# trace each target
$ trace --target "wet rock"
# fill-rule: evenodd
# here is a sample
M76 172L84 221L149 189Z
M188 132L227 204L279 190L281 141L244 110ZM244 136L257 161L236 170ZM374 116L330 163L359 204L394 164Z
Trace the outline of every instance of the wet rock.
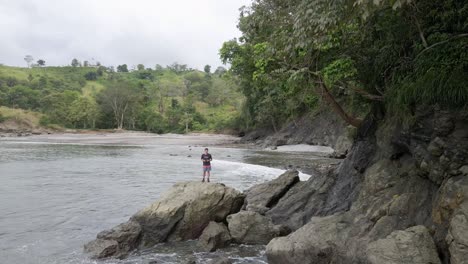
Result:
M243 194L233 188L227 187L222 184L205 184L197 182L186 182L175 184L172 189L159 200L146 208L136 213L131 219L139 223L143 230L142 242L144 246L150 246L167 240L172 241L179 241L191 239L197 239L210 221L222 222L228 215L239 211L243 203L244 198Z
M129 221L110 230L99 233L96 240L89 243L85 246L85 250L100 258L112 256L123 257L134 248L147 247L164 241L180 241L198 238L210 221L223 221L227 215L240 211L244 198L243 194L233 188L227 187L222 184L205 184L197 182L184 182L176 184L156 202L141 210L131 217Z
M98 258L98 259L112 256L116 256L118 257L120 255L118 242L114 240L113 240L96 239L84 245L84 251L92 256L90 257L93 258Z
M210 262L210 264L231 264L233 263L229 258L224 256L225 257L222 257L215 259Z
M245 192L246 197L245 199L244 206L247 210L254 211L264 214L269 208L273 207L284 194L295 184L300 181L297 170L291 170L284 173L274 180L259 184L254 186L246 191Z
M124 257L129 254L132 250L136 248L138 244L141 232L141 228L139 224L133 221L129 221L119 225L109 230L103 231L97 235L97 239L88 243L84 246L85 252L89 253L95 258L103 258L111 256Z
M366 251L367 255L367 259L370 264L428 264L426 263L436 264L441 263L433 240L426 227L422 226L415 226L402 231L395 231L385 238L370 243L367 247Z
M182 264L196 264L196 258L194 257L190 257L190 258L182 262Z
M230 215L227 218L228 226L233 242L245 244L266 244L273 238L279 236L287 235L290 231L289 229L283 226L279 225L274 225L270 218L263 216L256 212L248 211L242 211L236 214Z
M231 240L231 237L227 228L223 223L219 223L211 221L208 225L204 230L202 234L199 239L199 244L204 250L212 252L219 248L222 248L228 246Z

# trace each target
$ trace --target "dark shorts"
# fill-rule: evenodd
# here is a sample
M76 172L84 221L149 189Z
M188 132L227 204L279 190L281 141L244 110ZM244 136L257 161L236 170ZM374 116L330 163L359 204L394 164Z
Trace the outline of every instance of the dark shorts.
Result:
M203 166L203 172L210 172L211 170L211 166Z

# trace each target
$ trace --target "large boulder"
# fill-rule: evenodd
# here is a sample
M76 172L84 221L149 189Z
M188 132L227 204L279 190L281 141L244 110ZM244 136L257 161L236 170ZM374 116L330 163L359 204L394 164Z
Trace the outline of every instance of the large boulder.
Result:
M239 211L243 203L244 198L243 194L236 190L221 184L209 184L198 182L187 182L175 184L172 189L159 200L133 215L131 219L137 222L142 226L143 232L142 242L144 246L149 246L166 241L179 241L193 239L197 239L210 221L222 222L228 215Z
M344 244L350 235L351 226L359 227L363 229L368 228L368 224L356 222L352 224L352 220L341 214L331 215L333 216L321 217L313 217L309 223L287 236L275 238L267 245L266 252L268 263L273 264L317 264L340 263L356 263L351 258L345 259L344 256L340 256L340 251L345 248Z
M223 223L218 223L211 221L208 225L204 230L199 239L199 244L204 250L212 252L219 248L222 248L228 246L231 240L231 237L227 228Z
M468 218L466 214L459 213L452 218L448 235L447 236L447 242L449 246L449 250L451 254L451 264L464 264L468 263Z
M97 239L90 242L84 245L85 252L90 253L93 258L103 258L111 256L122 258L126 256L130 252L138 246L140 235L142 230L139 224L133 221L129 221L119 225L109 230L103 231L97 235Z
M193 239L197 239L210 221L220 222L225 220L226 216L239 211L244 201L244 196L241 192L221 184L211 184L195 182L186 182L176 184L157 201L133 215L128 222L120 225L110 230L99 233L97 239L85 245L85 251L91 253L95 258L111 257L123 257L135 248L142 246L146 247L166 241L179 241Z
M336 174L331 171L321 173L317 172L305 182L299 182L292 186L288 191L278 202L272 209L267 211L266 215L272 218L274 223L288 226L290 229L295 230L306 224L312 216L319 215L325 215L334 212L338 207L327 207L326 204L329 191L331 190L336 183Z
M374 163L364 174L364 180L361 184L360 194L349 211L322 217L311 217L309 222L288 236L274 239L267 245L267 257L270 264L305 263L366 263L365 252L366 247L370 242L387 237L395 230L401 230L415 225L428 224L431 204L431 192L433 188L429 180L418 177L410 177L407 172L411 167L411 160L394 165L390 160ZM327 196L331 190L326 185L327 181L323 178L322 184L314 188L324 187L323 196ZM321 198L315 195L311 197Z
M300 181L297 170L291 170L284 173L274 180L263 183L256 185L245 191L246 197L244 204L247 210L254 211L264 214L262 213L266 212L270 208L277 203L280 198L295 184Z
M437 250L433 240L426 227L422 226L415 226L405 230L395 231L385 238L374 241L367 246L367 259L370 264L437 264L441 263L437 253Z
M452 216L449 222L448 232L446 237L446 241L450 255L450 259L452 264L468 263L468 198L468 178L465 176L461 176L457 177L453 177L446 182L445 191L441 197L441 204L445 205L441 211L445 212L445 216Z
M227 217L228 227L232 238L234 242L244 244L266 244L275 237L287 235L290 231L287 227L280 225L274 225L271 220L271 219L256 212L250 211L242 211L236 214L230 215Z

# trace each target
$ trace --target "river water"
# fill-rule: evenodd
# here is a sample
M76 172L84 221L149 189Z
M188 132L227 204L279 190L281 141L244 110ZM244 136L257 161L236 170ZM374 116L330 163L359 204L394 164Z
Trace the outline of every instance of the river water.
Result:
M305 168L315 162L328 162L322 155L308 151L262 151L231 144L236 138L219 135L152 135L141 133L120 134L68 135L37 136L18 138L0 138L0 263L17 264L90 263L148 263L152 261L159 263L180 263L194 257L199 264L221 255L226 255L236 263L266 263L263 246L235 246L213 253L205 253L198 249L194 241L168 245L160 245L131 256L125 260L112 259L103 261L90 260L83 252L83 244L95 238L97 233L123 222L140 209L153 202L176 182L201 180L200 156L205 146L210 148L213 159L212 182L220 182L240 190L279 176L289 164ZM301 179L305 180L310 176L301 172ZM327 149L316 149L316 151L330 151Z

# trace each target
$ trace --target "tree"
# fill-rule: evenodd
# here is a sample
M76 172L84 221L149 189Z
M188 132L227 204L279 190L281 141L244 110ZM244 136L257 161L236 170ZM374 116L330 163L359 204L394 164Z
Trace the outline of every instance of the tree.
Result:
M117 129L123 129L127 114L131 112L131 108L135 107L139 100L139 95L133 86L126 82L120 80L110 84L107 88L102 91L99 97L101 104L104 108L103 111L111 111L113 115Z
M79 67L80 66L80 62L75 58L74 58L71 63L71 66L74 67Z
M176 62L175 62L169 66L167 66L168 69L176 73L176 74L180 74L189 71L189 69L186 64L180 64Z
M140 71L141 71L145 70L145 66L142 64L138 64L137 66L137 70Z
M204 71L206 74L210 74L211 72L211 66L209 65L205 65L204 67Z
M214 73L216 75L222 75L227 72L226 68L225 68L221 66L220 66L218 67L217 67Z
M127 64L121 64L123 65L118 65L117 68L117 72L129 72L128 69L128 68Z
M85 74L85 79L90 81L95 80L97 80L98 73L95 71L90 71Z
M84 62L83 60L83 66L85 67L89 67L89 63L86 59Z
M92 99L88 97L82 96L73 101L73 102L70 106L68 119L74 124L81 123L84 130L89 127L94 128L96 121L99 116L99 111L97 103Z
M406 109L412 105L431 103L465 105L462 101L468 99L468 91L460 84L468 82L467 74L460 74L468 65L468 55L460 50L467 46L466 22L467 16L457 11L468 8L466 1L440 1L340 0L336 1L318 0L254 0L251 6L242 9L238 27L242 33L242 38L225 42L220 52L223 62L231 64L231 72L239 78L243 93L246 97L246 115L258 124L262 120L271 119L271 114L275 114L275 120L286 120L302 113L322 99L345 121L354 126L359 126L361 121L356 112L363 112L372 105L383 104L389 108ZM272 112L272 105L284 101L283 110ZM429 19L428 13L433 14L434 18Z
M26 61L28 68L30 68L31 62L35 60L34 59L32 55L26 55L24 59Z
M41 67L45 66L45 60L40 59L40 60L37 61L37 64Z

